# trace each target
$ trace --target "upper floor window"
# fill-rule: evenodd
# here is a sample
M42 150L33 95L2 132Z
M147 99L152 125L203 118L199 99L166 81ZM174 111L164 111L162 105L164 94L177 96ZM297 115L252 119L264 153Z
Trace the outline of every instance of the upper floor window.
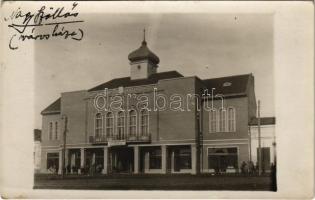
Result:
M216 120L217 122L216 117L216 110L214 109L212 109L209 114L209 131L212 133L216 132Z
M225 132L226 130L226 110L223 108L222 107L219 111L219 132Z
M235 115L235 108L229 107L228 110L228 131L230 132L234 132L236 130Z
M112 112L108 112L106 115L106 135L110 137L111 136L113 136L114 128L114 116Z
M58 122L55 122L55 139L58 140L59 139L58 128Z
M148 131L149 125L148 127L149 121L149 114L147 109L142 109L144 110L141 110L140 114L141 130L141 134L144 135L148 135L149 129Z
M102 115L99 113L97 113L95 117L95 135L96 137L100 137L102 135L103 129L103 124Z
M53 138L53 124L51 121L49 124L49 140L52 140Z
M118 112L117 121L117 133L118 139L122 139L124 138L125 128L125 115L123 111L119 111L121 112Z
M129 113L129 135L135 136L136 135L137 125L137 114L135 110L131 110Z
M235 118L236 114L235 108L231 107L230 107L226 109L224 108L220 108L216 113L216 110L214 109L209 111L209 131L210 133L219 132L235 132L236 130L236 122Z

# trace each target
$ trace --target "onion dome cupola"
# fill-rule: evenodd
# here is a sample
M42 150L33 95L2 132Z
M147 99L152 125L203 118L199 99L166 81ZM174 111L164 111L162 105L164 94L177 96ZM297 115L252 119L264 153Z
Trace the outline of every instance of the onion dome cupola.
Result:
M131 67L131 79L143 79L147 78L154 73L156 73L158 65L160 61L158 56L156 55L148 48L147 43L145 39L145 29L144 31L144 37L141 46L137 49L129 54L128 57Z
M136 50L132 52L128 55L128 59L132 62L135 62L143 60L148 60L153 63L156 64L160 63L158 62L160 61L158 56L157 56L152 52L150 50L147 46L147 44L145 40L141 43L143 44Z

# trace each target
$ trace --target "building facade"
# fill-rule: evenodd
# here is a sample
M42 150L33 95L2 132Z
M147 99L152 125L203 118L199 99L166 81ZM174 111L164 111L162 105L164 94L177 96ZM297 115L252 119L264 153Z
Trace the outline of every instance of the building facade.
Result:
M37 129L34 129L34 159L33 157L34 161L34 171L35 173L39 173L41 170L41 130Z
M256 104L254 88L254 76L250 74L202 80L196 76L185 77L176 71L172 71L157 73L159 58L149 49L145 39L139 48L129 54L128 58L130 62L130 77L117 78L106 82L88 90L75 91L62 93L60 98L54 102L41 112L42 118L41 173L61 173L63 158L63 150L65 145L65 162L64 167L67 173L100 173L104 174L115 173L188 173L192 174L203 173L229 173L238 172L242 161L248 161L250 157L250 139L248 133L248 126L251 118L256 116Z
M264 117L260 119L260 130L261 134L260 134L262 162L262 170L265 171L270 171L270 167L272 164L276 164L276 144L275 125L276 121L275 117ZM253 118L250 123L249 130L250 135L251 151L251 159L253 163L257 163L258 159L258 149L259 145L258 128L258 122L257 118Z

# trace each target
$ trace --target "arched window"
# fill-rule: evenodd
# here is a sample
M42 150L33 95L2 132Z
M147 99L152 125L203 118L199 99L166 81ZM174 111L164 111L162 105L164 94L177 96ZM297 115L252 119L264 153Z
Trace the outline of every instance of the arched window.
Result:
M103 128L102 115L99 113L97 113L95 117L95 136L96 138L100 138L102 134L103 130Z
M131 110L129 113L129 127L128 131L130 136L136 136L137 124L137 114L135 110Z
M216 121L217 123L216 116L216 111L217 110L214 109L210 110L209 117L209 129L210 133L212 133L216 132Z
M112 112L108 112L106 115L106 135L107 137L111 137L113 136L114 128L114 116Z
M141 134L145 136L147 136L149 132L148 127L149 129L149 114L147 109L142 109L140 113L140 120Z
M236 127L235 123L236 125L235 118L235 108L229 107L228 110L228 130L229 132L233 132L236 131Z
M119 111L121 112L118 112L117 119L117 135L118 139L124 139L125 133L125 115L123 111Z
M223 108L222 107L219 111L219 132L226 132L226 110Z
M52 140L53 138L53 124L51 121L49 124L49 140Z

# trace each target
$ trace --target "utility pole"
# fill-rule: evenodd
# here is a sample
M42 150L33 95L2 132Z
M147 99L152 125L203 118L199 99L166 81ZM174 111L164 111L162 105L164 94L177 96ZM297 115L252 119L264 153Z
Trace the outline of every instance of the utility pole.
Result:
M250 126L248 126L248 130L249 144L249 160L252 161L252 153L251 146L252 148L251 134L251 130Z
M257 122L258 126L258 159L259 175L263 174L262 173L262 159L261 144L261 137L260 122L260 100L258 100L258 114L257 112L258 118L257 117L258 121L258 124Z
M62 178L64 178L65 172L66 168L65 170L65 164L66 148L66 139L67 129L67 125L68 121L67 116L64 116L65 121L65 125L63 135L63 142L62 157L63 155L62 162Z
M194 108L196 108L196 112L197 126L197 134L196 143L197 141L196 148L196 174L200 174L200 167L201 169L200 162L200 152L201 144L200 146L201 141L200 140L201 138L200 127L201 129L200 124L200 114L198 110L197 110L198 104L198 99L196 100L196 104L197 106ZM193 162L192 164L194 164Z

